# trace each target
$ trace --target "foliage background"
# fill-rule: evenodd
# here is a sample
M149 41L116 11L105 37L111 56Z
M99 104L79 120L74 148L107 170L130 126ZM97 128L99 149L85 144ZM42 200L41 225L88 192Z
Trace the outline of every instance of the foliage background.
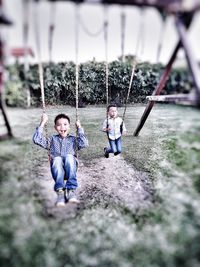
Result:
M75 105L75 65L72 61L65 63L51 64L43 63L44 73L45 99L47 104L52 105ZM29 86L31 95L31 106L41 106L41 96L38 71L38 65L31 65L29 72L24 75L23 69L23 65L16 64L8 67L9 80L6 84L6 102L8 106L26 107L26 86ZM106 85L105 62L90 61L79 65L79 105L81 106L106 103ZM157 85L164 67L160 64L152 64L145 62L143 63L138 63L134 76L129 101L131 103L140 103L145 102L146 96L151 95ZM117 60L109 63L109 102L116 102L120 107L125 101L130 80L132 69L132 58L128 55L125 62ZM163 91L162 94L181 93L188 93L192 87L192 81L186 69L182 68L178 68L173 70Z

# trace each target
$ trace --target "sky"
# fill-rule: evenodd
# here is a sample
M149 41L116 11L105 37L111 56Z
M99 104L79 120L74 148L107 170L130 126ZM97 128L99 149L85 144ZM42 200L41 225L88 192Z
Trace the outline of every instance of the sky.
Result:
M109 5L106 9L103 5L97 4L81 4L79 7L79 12L82 24L79 23L78 46L78 61L83 62L94 59L98 61L104 61L106 58L106 52L103 32L96 37L89 36L84 30L82 25L90 32L95 33L99 31L102 27L106 13L108 20L108 45L107 54L108 61L116 60L121 54L121 13L125 13L125 27L124 50L124 54L135 54L138 40L140 44L138 52L138 56L141 61L145 60L154 63L157 61L157 52L160 34L162 31L162 50L160 56L160 61L165 64L168 60L178 40L177 32L174 26L174 18L171 16L167 17L164 28L162 18L156 9L152 8L144 8L141 12L141 8L130 6L123 7L118 5ZM51 20L50 18L54 18L55 22L55 27L52 46L52 60L56 62L63 61L76 61L75 31L77 6L71 2L62 2L51 3L47 1L39 1L38 12L35 14L35 4L31 2L30 11L26 10L26 18L28 18L29 23L28 46L32 48L36 57L28 59L32 62L37 62L39 56L37 52L35 28L35 22L39 25L39 31L42 61L49 61L48 36L48 31ZM9 16L14 23L12 27L6 27L4 31L4 38L7 44L7 51L14 47L21 47L24 45L23 38L23 0L12 0L4 1L5 13ZM192 50L196 58L200 58L199 44L200 38L200 17L198 13L194 19L193 23L188 35L191 43ZM179 58L183 58L184 54L180 51ZM9 62L15 61L12 57L8 57ZM143 31L141 31L141 23L143 26ZM53 14L52 12L51 5L53 5Z

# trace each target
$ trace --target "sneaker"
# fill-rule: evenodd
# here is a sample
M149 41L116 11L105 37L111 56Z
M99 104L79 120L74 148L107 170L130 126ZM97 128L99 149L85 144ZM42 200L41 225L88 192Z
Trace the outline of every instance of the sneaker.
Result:
M109 153L107 152L107 148L105 146L104 150L104 154L105 158L109 158Z
M79 203L79 199L78 201L76 194L76 190L75 189L71 189L69 190L68 188L67 193L67 197L66 195L68 202L73 203Z
M57 192L57 196L56 205L57 207L61 207L65 206L65 204L64 191L62 190L58 190Z

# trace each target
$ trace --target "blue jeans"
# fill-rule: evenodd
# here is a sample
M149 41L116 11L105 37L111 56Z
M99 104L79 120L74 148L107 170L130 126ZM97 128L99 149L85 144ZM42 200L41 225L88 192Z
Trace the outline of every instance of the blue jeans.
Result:
M51 164L50 162L52 176L55 182L54 190L56 191L59 189L65 189L63 188L72 189L76 189L78 185L77 181L76 172L76 166L77 162L75 157L73 155L69 154L65 156L67 157L62 157L58 156L51 159ZM67 180L65 185L65 180L64 182L65 176Z
M114 153L114 155L117 155L121 153L122 151L122 146L121 137L120 137L117 139L113 140L109 139L110 148L107 148L107 153Z

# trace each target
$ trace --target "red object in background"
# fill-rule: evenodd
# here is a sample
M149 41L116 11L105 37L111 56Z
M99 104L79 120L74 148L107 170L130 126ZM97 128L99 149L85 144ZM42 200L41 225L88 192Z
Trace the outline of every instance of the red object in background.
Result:
M22 48L18 47L20 48L12 48L10 51L11 55L15 57L21 57L25 55L26 54L31 56L34 57L34 54L32 49L30 48Z

